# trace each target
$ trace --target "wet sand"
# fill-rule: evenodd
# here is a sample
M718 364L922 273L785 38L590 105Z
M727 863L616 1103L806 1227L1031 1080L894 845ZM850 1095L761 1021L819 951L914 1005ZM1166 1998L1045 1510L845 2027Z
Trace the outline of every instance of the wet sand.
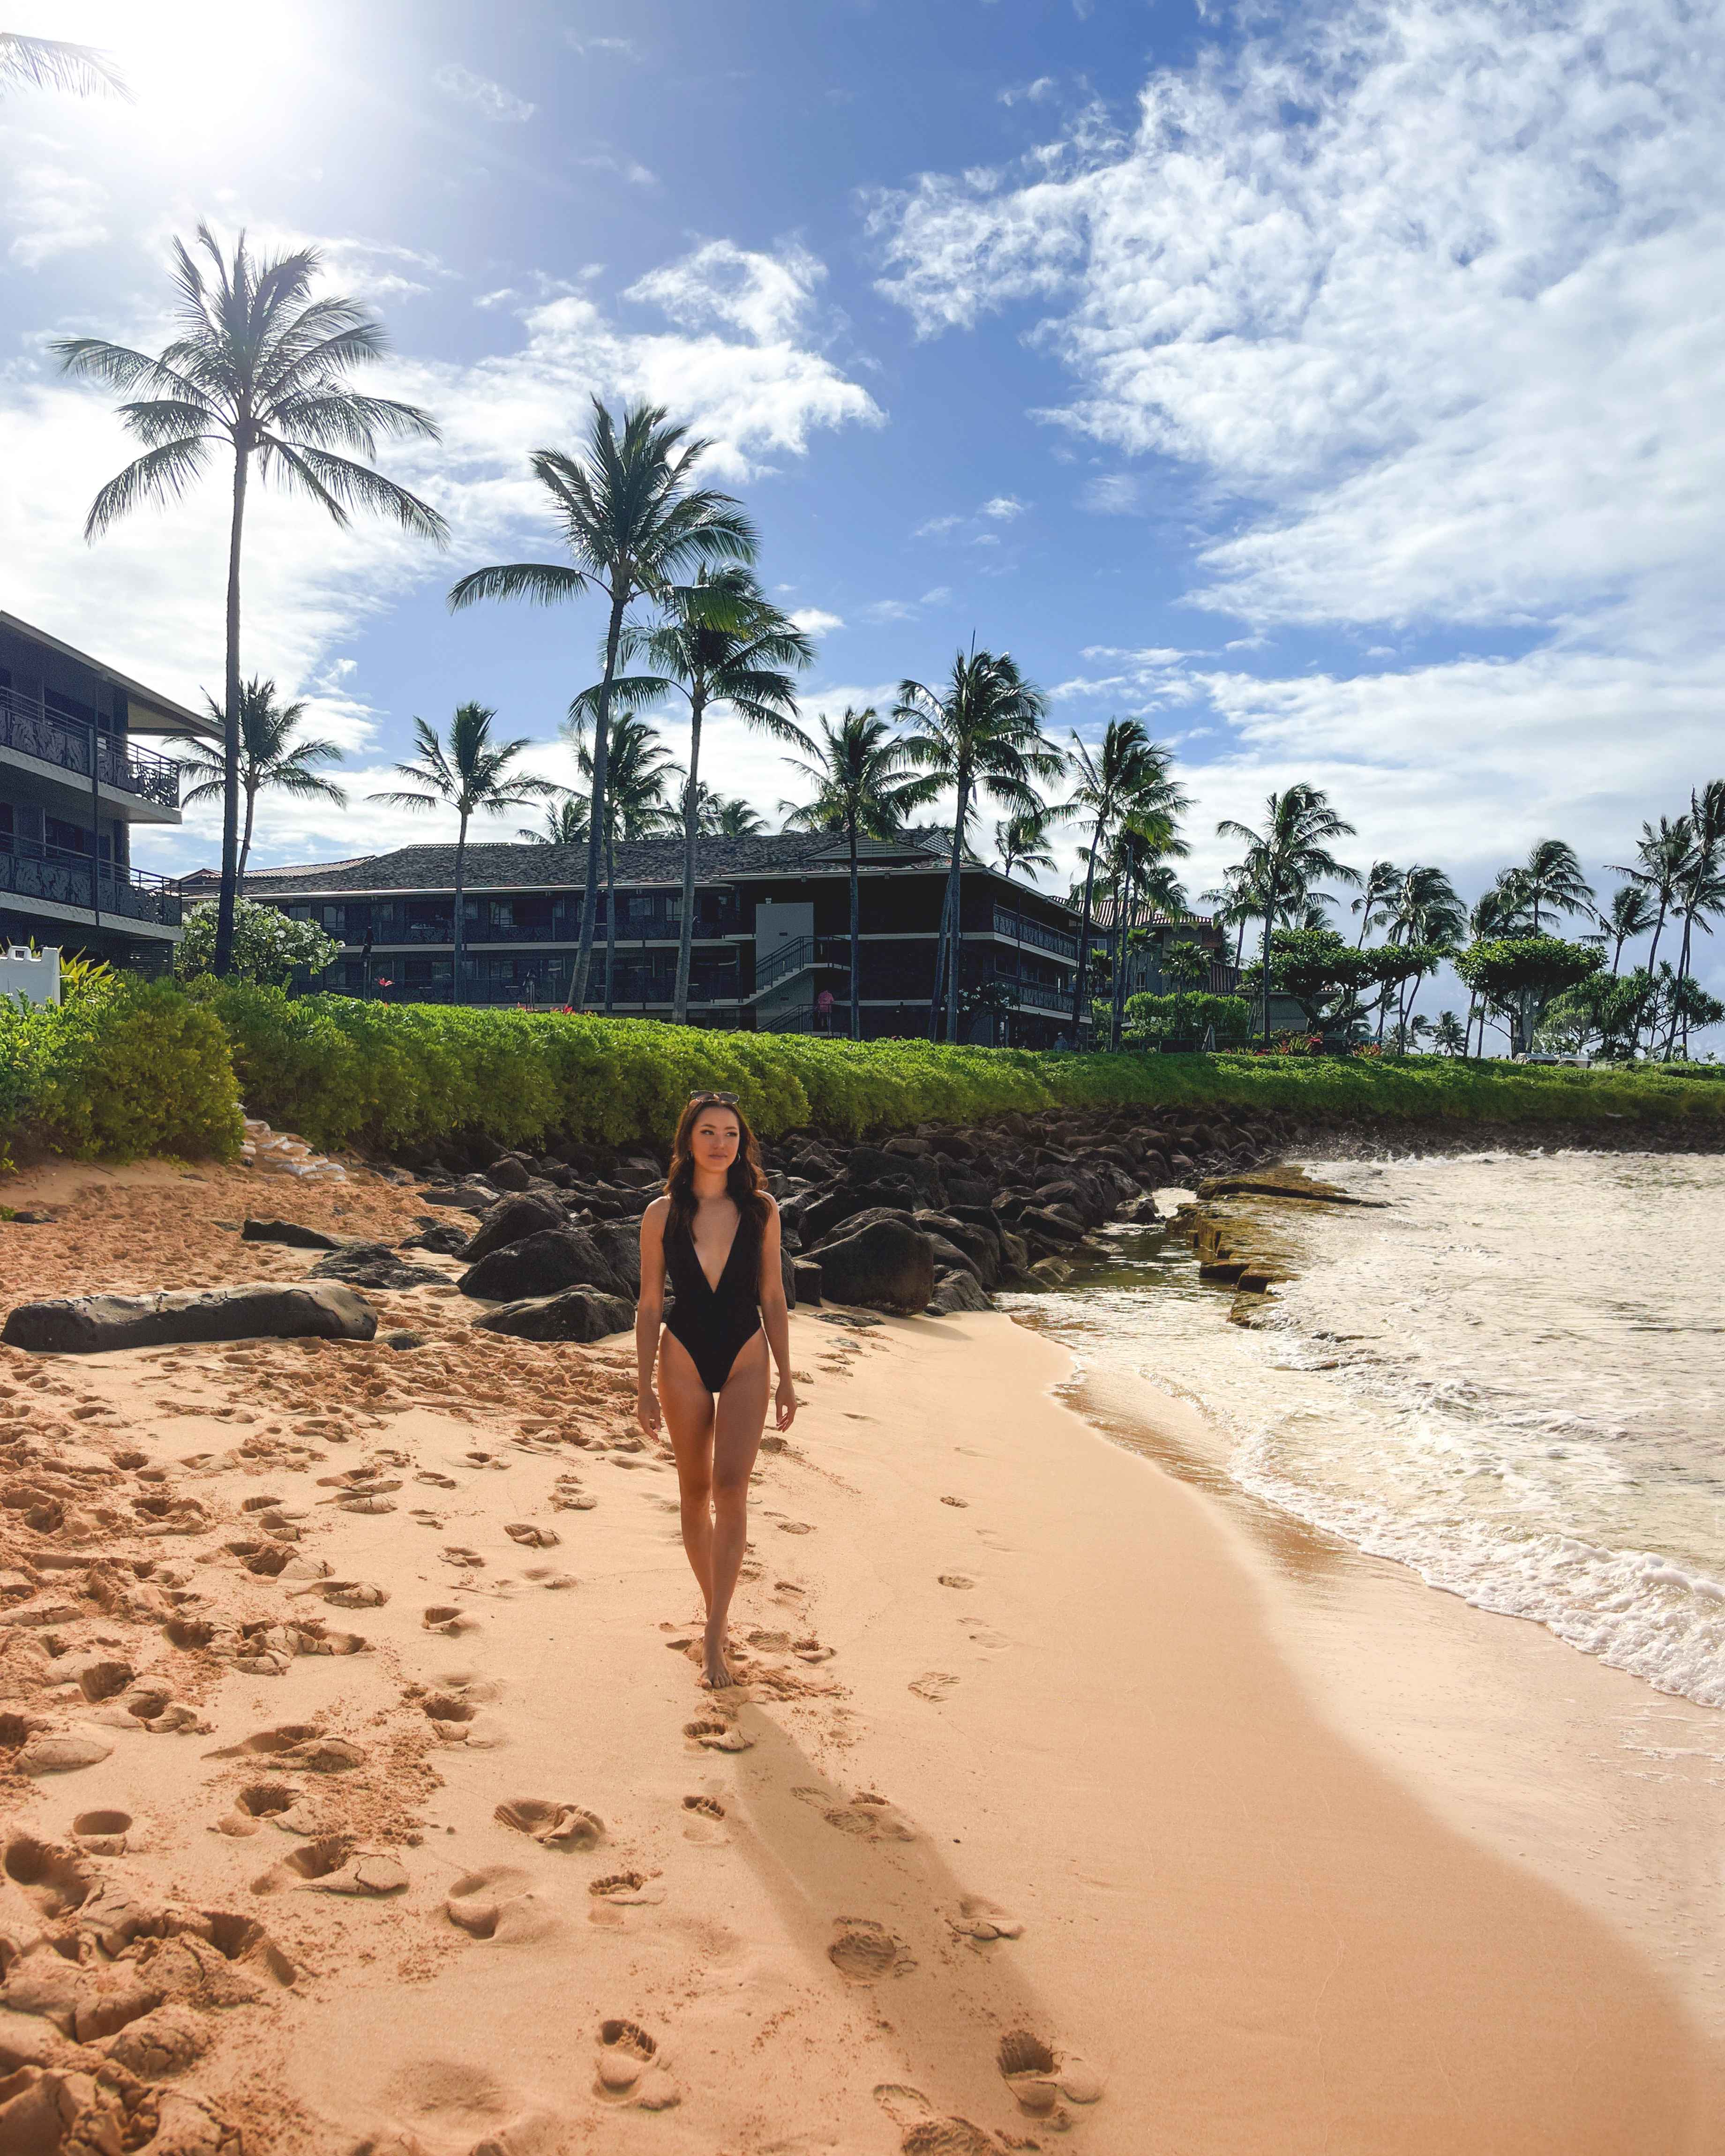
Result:
M829 2150L959 2156L1028 2145L1137 2152L1703 2152L1725 2137L1719 2062L1679 1987L1551 1866L1524 1858L1335 1708L1235 1522L1204 1491L1110 1442L1055 1396L1068 1357L1001 1315L845 1327L799 1312L792 1334L809 1400L784 1450L762 1455L737 1622L746 1683L706 1696L686 1650L697 1604L678 1542L672 1471L631 1435L629 1343L542 1348L475 1333L446 1282L370 1299L424 1348L282 1344L53 1362L3 1357L8 1616L63 1604L46 1624L1 1626L0 1707L112 1748L75 1772L0 1779L7 1840L69 1850L74 1818L121 1811L136 1822L118 1853L13 1861L1 1929L99 1930L102 1909L141 1911L136 1937L79 1977L91 1997L159 1991L163 2005L78 2047L32 2012L0 2016L0 2065L32 2040L46 2069L74 2077L107 2048L157 2065L137 2034L178 2015L197 2057L139 2082L183 2095L175 2118L232 2121L254 2150L553 2156L598 2146L699 2153ZM3 1299L64 1289L298 1276L304 1255L243 1245L216 1219L270 1210L355 1234L412 1225L413 1197L377 1183L288 1191L234 1169L105 1177L61 1169L55 1225L0 1229ZM124 1709L152 1689L162 1697L154 1730Z

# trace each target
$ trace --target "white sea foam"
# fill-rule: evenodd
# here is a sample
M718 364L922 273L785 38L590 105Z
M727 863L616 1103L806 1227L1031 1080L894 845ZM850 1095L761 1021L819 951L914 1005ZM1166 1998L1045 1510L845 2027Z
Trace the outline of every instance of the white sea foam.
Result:
M1571 1645L1697 1702L1725 1707L1725 1162L1708 1157L1556 1154L1314 1165L1387 1209L1301 1213L1291 1225L1303 1264L1261 1332L1230 1327L1227 1295L1195 1285L1189 1253L1124 1235L1122 1265L1081 1291L1021 1301L1020 1312L1060 1334L1096 1373L1169 1387L1195 1398L1230 1441L1227 1470L1243 1487L1484 1609L1539 1621Z

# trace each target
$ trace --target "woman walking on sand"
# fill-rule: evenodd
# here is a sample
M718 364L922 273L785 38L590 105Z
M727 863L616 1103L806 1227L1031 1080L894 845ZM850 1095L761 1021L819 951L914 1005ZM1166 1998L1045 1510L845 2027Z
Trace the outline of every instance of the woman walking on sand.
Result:
M706 1604L703 1683L717 1689L733 1681L726 1660L726 1621L746 1545L747 1487L763 1430L769 1390L768 1343L779 1374L774 1399L778 1430L789 1429L798 1407L790 1374L788 1314L782 1276L778 1209L761 1187L756 1142L733 1094L703 1091L691 1096L678 1125L665 1194L648 1207L640 1227L641 1281L636 1323L639 1420L649 1436L659 1434L662 1406L679 1472L683 1543ZM669 1318L663 1310L667 1272L676 1297Z

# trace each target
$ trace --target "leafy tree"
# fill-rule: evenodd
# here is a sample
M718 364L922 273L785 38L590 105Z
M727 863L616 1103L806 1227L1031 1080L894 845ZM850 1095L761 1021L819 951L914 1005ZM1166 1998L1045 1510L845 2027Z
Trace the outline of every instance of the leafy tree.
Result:
M1221 885L1200 894L1200 901L1212 908L1211 916L1219 927L1235 928L1236 933L1235 970L1242 968L1245 927L1256 915L1257 900L1245 865L1237 865L1225 870Z
M1541 908L1568 915L1591 911L1594 892L1582 875L1579 862L1572 847L1560 839L1546 839L1535 843L1524 865L1510 869L1500 875L1499 883L1528 910L1528 933L1537 938L1541 933Z
M1538 1049L1563 1054L1595 1053L1612 1060L1631 1055L1637 1032L1656 992L1653 977L1640 968L1625 976L1601 969L1554 997L1542 1014L1532 1037Z
M303 700L282 707L277 703L275 681L255 677L241 686L239 702L240 783L246 808L235 875L243 882L252 842L257 798L262 791L278 790L301 799L321 799L344 808L348 798L344 790L312 767L341 762L345 752L332 741L295 739L306 708ZM182 760L182 775L194 781L180 795L182 807L223 796L225 786L226 759L196 744ZM221 707L206 695L210 714L219 721L225 716Z
M697 818L702 835L737 839L766 834L768 829L766 820L750 802L741 797L724 798L701 783L697 787Z
M434 421L418 408L354 391L347 377L383 357L387 342L382 326L355 299L310 297L322 259L313 248L254 261L242 231L228 259L207 224L199 223L196 240L212 265L206 272L181 240L174 240L179 334L156 358L96 338L60 339L52 346L64 371L127 394L120 417L146 451L99 491L85 523L91 541L142 503L175 501L219 450L233 460L226 612L222 877L213 970L226 973L238 881L239 801L241 782L240 571L248 489L252 471L317 503L342 527L354 506L392 517L407 531L444 545L448 526L436 510L372 468L382 437L440 438Z
M293 921L276 907L240 897L235 906L228 972L236 978L279 986L300 968L320 976L340 953L341 945L314 922ZM185 979L213 972L219 917L218 905L207 901L187 910L182 934L174 952L174 970Z
M968 827L978 797L983 793L1019 814L1035 813L1044 806L1030 782L1059 777L1065 761L1040 732L1046 703L1040 691L1024 679L1010 656L973 650L957 654L948 681L941 690L907 678L901 682L894 717L921 728L901 740L906 757L956 795L950 869L937 956L929 1024L931 1040L937 1037L944 958L947 1040L956 1041L960 951L960 874Z
M110 95L133 102L133 95L123 75L105 54L90 46L0 31L0 95L14 87L61 90L80 96Z
M1440 1013L1433 1034L1434 1046L1441 1053L1450 1057L1465 1055L1467 1044L1466 1034L1461 1022L1453 1011L1445 1010Z
M526 844L569 846L584 844L588 836L590 806L588 799L578 794L567 793L547 809L542 825L519 828L517 836Z
M700 824L699 764L704 716L710 706L726 706L749 728L796 747L812 749L809 736L795 723L796 695L791 672L813 664L816 648L804 632L767 599L750 569L735 563L700 571L693 583L670 586L660 595L660 619L653 628L624 626L621 654L625 661L645 660L654 676L626 684L633 700L656 694L680 693L688 702L691 731L688 787L685 796L682 908L673 1016L675 1024L686 1023Z
M1015 867L1034 875L1054 870L1056 861L1048 845L1051 814L1046 808L1020 814L997 821L993 831L1000 873L1009 879Z
M1301 782L1267 798L1265 828L1259 833L1232 819L1223 819L1217 826L1218 835L1245 840L1246 857L1237 867L1243 884L1253 894L1254 909L1265 921L1262 962L1265 1031L1268 1029L1271 943L1279 917L1290 908L1304 903L1316 879L1330 876L1345 883L1358 884L1358 873L1337 860L1328 850L1330 840L1354 834L1354 829L1332 809L1324 790Z
M1717 780L1692 794L1687 822L1692 842L1674 895L1684 926L1677 971L1679 983L1688 979L1693 932L1698 925L1705 933L1712 934L1707 916L1725 912L1725 780ZM1664 1054L1668 1061L1674 1052L1679 1026L1682 1025L1686 1051L1688 1022L1676 1005L1681 999L1674 998Z
M1090 824L1077 968L1074 985L1073 1022L1076 1039L1080 1014L1085 1007L1092 925L1092 904L1097 856L1127 819L1173 844L1175 821L1188 805L1188 797L1169 774L1170 752L1151 741L1139 720L1109 720L1096 755L1074 731L1071 765L1078 780L1073 796L1064 806L1064 814Z
M607 927L603 998L604 1014L614 1014L617 899L614 851L619 836L626 841L671 835L680 821L668 791L681 772L651 725L631 711L622 711L612 721L607 762L606 823L603 837ZM576 700L562 732L577 745L578 766L590 780L596 759L586 736L599 703L597 686Z
M539 449L530 459L534 475L549 494L571 562L499 565L469 573L451 588L448 603L457 610L484 599L521 598L545 605L594 591L608 605L603 674L594 701L595 737L588 824L594 832L604 831L610 711L629 609L639 598L665 599L680 575L724 562L752 562L759 544L753 523L731 495L692 485L692 468L711 444L687 439L687 427L670 424L663 408L642 403L625 411L620 439L608 409L595 397L587 442L578 454ZM578 943L567 999L578 1010L584 1004L597 911L598 855L590 850Z
M1611 973L1615 978L1619 972L1624 943L1639 939L1655 927L1656 906L1647 890L1638 882L1621 884L1613 896L1609 909L1595 914L1603 939L1612 942Z
M1363 947L1368 932L1384 924L1390 916L1386 906L1403 881L1402 871L1389 860L1373 861L1360 885L1360 896L1352 901L1351 911L1362 917L1356 947Z
M1363 993L1374 985L1384 989L1405 973L1409 953L1392 945L1368 949L1349 945L1336 929L1278 929L1271 940L1270 985L1298 1002L1313 1032L1344 1032L1361 1023Z
M475 815L490 816L555 795L557 790L550 782L511 768L533 743L526 737L501 743L490 732L495 709L470 701L456 708L450 722L447 746L431 726L417 716L413 721L418 756L394 765L396 774L411 783L407 787L372 793L370 799L414 811L454 810L459 819L454 875L452 1002L461 1002L465 973L465 860L470 822Z
M1532 936L1476 941L1455 956L1453 962L1462 979L1489 1001L1514 1013L1513 1046L1517 1053L1527 1053L1536 1026L1555 997L1585 980L1603 968L1603 954L1596 948L1554 937Z
M1111 901L1108 959L1111 991L1108 1038L1111 1047L1117 1045L1123 1021L1129 952L1149 941L1141 919L1147 910L1158 910L1167 915L1183 916L1189 911L1185 893L1171 865L1173 860L1186 857L1189 850L1165 817L1152 814L1148 818L1128 817L1122 821L1111 843L1106 859L1106 891ZM1209 957L1203 952L1200 983L1208 984ZM1185 952L1197 948L1189 942L1178 947Z
M859 836L890 839L901 830L908 815L927 803L941 788L939 778L909 776L911 760L906 747L870 706L859 711L847 706L837 726L822 716L814 762L791 759L793 767L815 784L814 798L788 811L786 829L842 830L849 847L850 970L850 1039L860 1040L860 970Z
M1412 966L1397 982L1399 1023L1405 1023L1408 993L1456 946L1467 926L1467 911L1446 873L1435 867L1414 865L1405 872L1389 897L1387 916L1389 943L1435 953L1430 963ZM1380 1039L1383 1007L1380 1004Z

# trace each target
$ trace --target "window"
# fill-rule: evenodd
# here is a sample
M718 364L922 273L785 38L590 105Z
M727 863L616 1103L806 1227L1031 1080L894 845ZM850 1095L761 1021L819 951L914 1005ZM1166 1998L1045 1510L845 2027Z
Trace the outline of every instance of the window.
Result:
M53 817L44 819L46 845L50 854L84 856L89 853L89 834L83 828Z
M12 803L0 801L0 853L9 855L14 850L15 827L14 810Z

